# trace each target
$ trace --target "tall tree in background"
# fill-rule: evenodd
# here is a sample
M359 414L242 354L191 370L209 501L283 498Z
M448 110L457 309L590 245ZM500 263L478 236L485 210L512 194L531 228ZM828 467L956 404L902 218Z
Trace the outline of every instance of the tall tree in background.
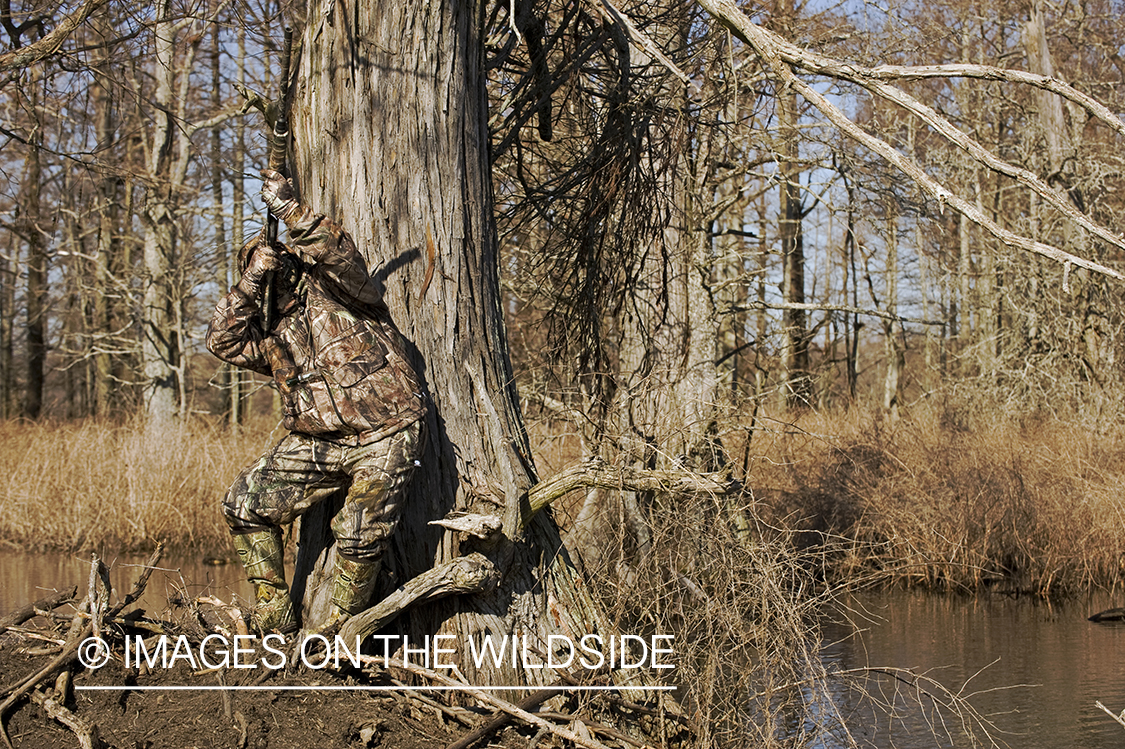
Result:
M777 123L778 183L778 228L779 250L783 265L784 325L784 340L782 354L783 376L786 402L792 406L809 405L812 392L809 353L809 336L805 303L805 259L799 123L800 113L796 91L782 82L775 94ZM794 38L797 10L794 0L777 0L770 18L770 28L785 38Z
M143 214L145 282L143 300L141 352L144 381L144 407L146 416L153 422L164 422L179 413L181 383L179 379L181 348L174 326L176 303L173 269L176 253L181 250L177 243L177 219L181 198L180 189L188 155L183 141L186 137L175 115L183 112L184 98L176 94L187 93L186 84L189 74L177 56L176 40L180 28L170 0L161 0L156 9L156 21L153 27L153 57L152 74L156 84L152 92L152 125L146 145L146 196ZM184 81L182 91L176 91L176 81Z
M27 271L26 296L26 385L21 410L22 417L34 420L39 418L43 410L47 346L48 259L46 233L42 224L42 195L44 176L42 160L43 124L40 118L40 77L33 73L25 91L24 106L30 121L30 137L27 147L18 221L19 233L26 245Z

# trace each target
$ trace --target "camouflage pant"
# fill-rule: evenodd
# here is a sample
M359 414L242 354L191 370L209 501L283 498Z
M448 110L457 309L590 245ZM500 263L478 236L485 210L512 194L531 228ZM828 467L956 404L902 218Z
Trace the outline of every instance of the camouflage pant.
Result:
M406 483L417 466L423 443L422 424L419 420L384 438L366 445L348 446L292 432L240 475L223 498L223 512L233 533L248 533L277 527L291 522L315 504L343 489L347 490L345 504L332 520L331 527L341 555L362 561L374 561L384 553L401 513Z

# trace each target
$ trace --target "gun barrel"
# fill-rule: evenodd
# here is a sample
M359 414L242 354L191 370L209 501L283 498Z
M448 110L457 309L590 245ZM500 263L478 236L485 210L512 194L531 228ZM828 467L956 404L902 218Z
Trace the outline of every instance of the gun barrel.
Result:
M289 127L288 120L288 96L291 73L290 69L291 65L293 32L291 27L287 26L284 32L284 44L282 54L277 117L271 134L268 161L270 168L287 176L286 169L287 144Z
M270 135L267 161L269 168L287 176L288 106L292 44L292 27L285 26L277 116L272 133ZM276 311L275 297L276 293L274 275L271 271L266 277L262 303L263 320L266 334L272 329ZM266 239L271 248L277 243L279 228L279 221L272 211L267 211Z

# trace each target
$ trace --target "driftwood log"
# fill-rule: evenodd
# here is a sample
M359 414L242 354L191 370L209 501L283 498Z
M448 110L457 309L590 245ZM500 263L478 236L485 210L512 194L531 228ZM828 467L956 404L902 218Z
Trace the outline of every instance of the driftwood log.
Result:
M48 612L70 601L74 600L77 594L77 587L75 586L68 590L58 592L38 600L0 618L0 635L10 628L22 624L35 616L40 612Z

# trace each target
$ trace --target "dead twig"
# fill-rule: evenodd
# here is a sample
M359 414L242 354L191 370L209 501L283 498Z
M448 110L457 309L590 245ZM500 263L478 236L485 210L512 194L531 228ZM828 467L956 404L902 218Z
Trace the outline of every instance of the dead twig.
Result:
M51 717L64 725L74 732L82 749L98 749L101 745L96 725L89 723L76 715L64 706L51 694L35 689L30 694L30 699L42 708Z
M1125 727L1125 710L1120 715L1116 714L1109 709L1100 701L1096 701L1095 705L1101 709L1122 726Z
M465 749L480 740L498 730L512 720L513 716L507 712L496 715L484 725L467 734L459 740L449 745L446 749ZM522 710L531 711L537 708L548 699L565 691L559 688L545 688L533 693L519 702L516 707Z
M641 749L651 749L649 745L634 738L615 728L600 723L592 722L588 719L582 719L583 724L591 731L623 742ZM547 719L570 722L578 719L577 716L552 712L540 712L539 715Z
M75 636L69 638L59 655L39 671L18 684L4 690L3 694L8 695L4 702L0 704L0 732L8 746L12 747L4 722L4 715L9 709L45 679L50 677L59 670L68 666L74 660L83 641L92 635L95 628L95 622L92 618ZM164 546L160 543L146 564L145 569L131 591L121 602L104 613L105 619L113 619L127 606L139 599L143 592L153 569L162 555ZM91 599L96 595L94 589L88 594Z
M417 701L439 712L456 721L462 725L468 727L472 726L471 718L475 716L469 711L459 708L454 708L415 692L408 692L409 699ZM407 686L402 681L395 679L391 679L391 682L397 686L403 687ZM395 697L400 697L396 692Z

